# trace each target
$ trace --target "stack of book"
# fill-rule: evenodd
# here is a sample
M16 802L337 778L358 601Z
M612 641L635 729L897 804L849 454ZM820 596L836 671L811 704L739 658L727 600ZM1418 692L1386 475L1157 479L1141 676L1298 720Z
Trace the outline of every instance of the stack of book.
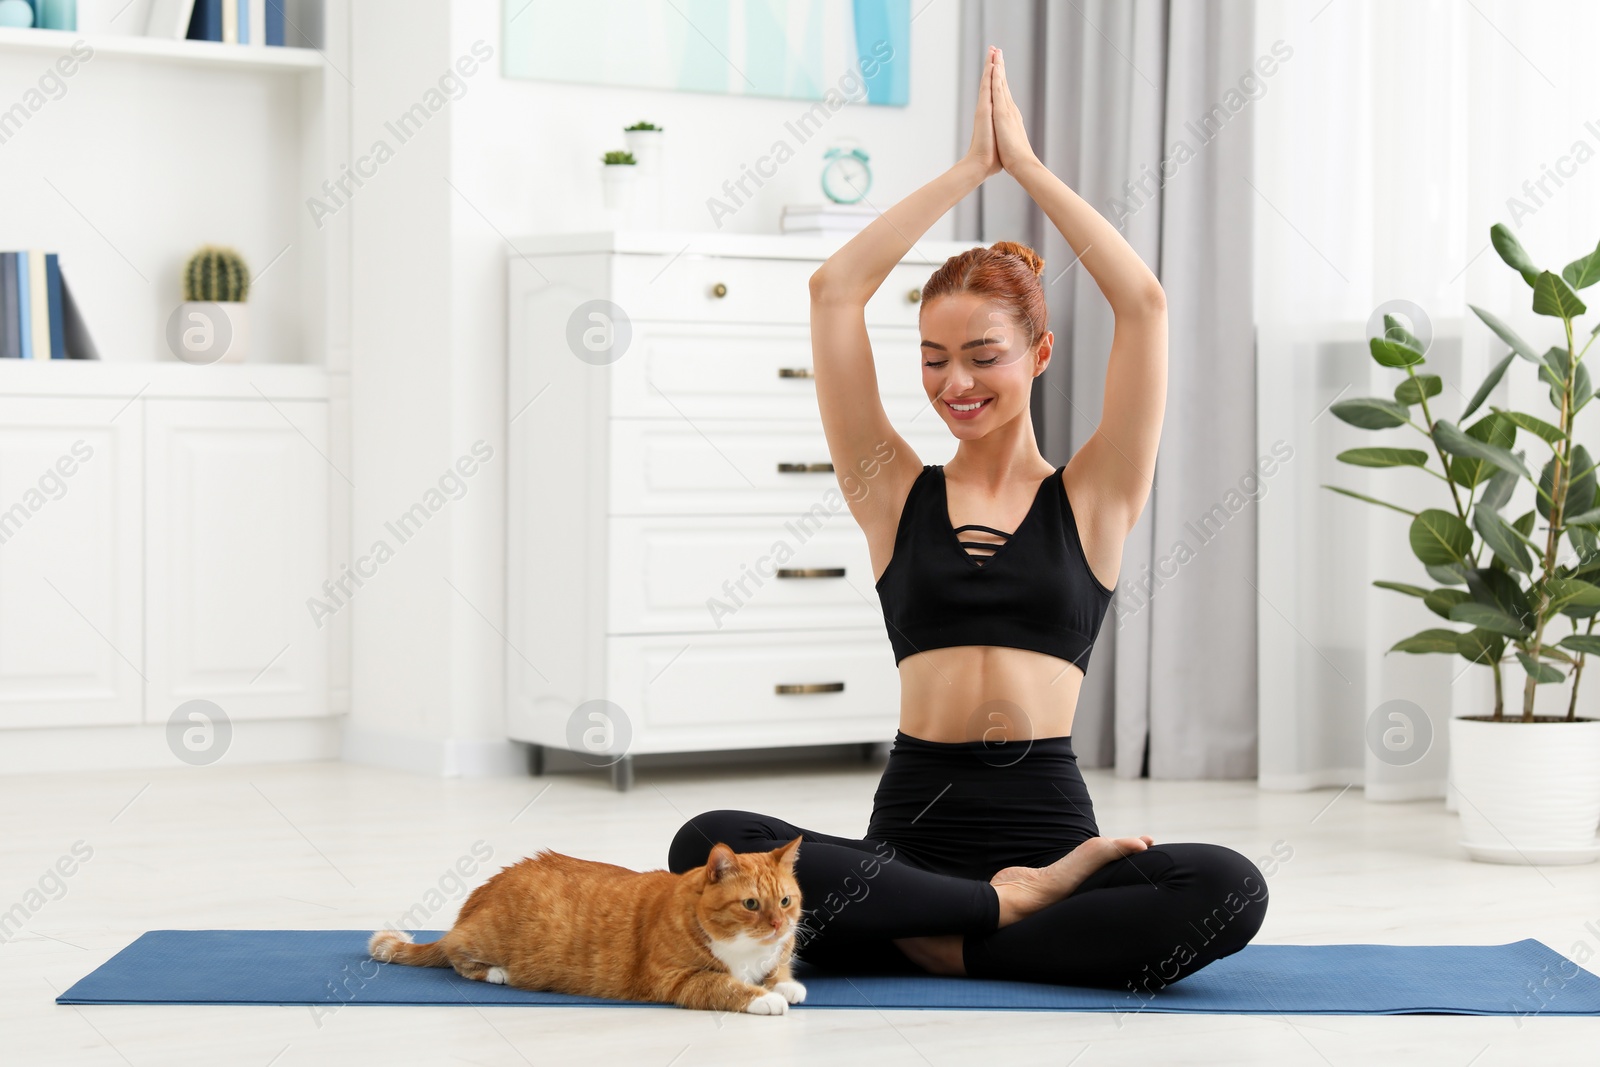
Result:
M854 234L863 229L877 217L878 212L869 205L828 203L824 205L785 205L780 220L781 232L787 234Z
M251 45L284 46L285 6L291 0L153 0L147 24L146 35L171 39L192 39Z
M41 359L98 359L97 353L61 270L57 254L38 250L0 253L0 358Z

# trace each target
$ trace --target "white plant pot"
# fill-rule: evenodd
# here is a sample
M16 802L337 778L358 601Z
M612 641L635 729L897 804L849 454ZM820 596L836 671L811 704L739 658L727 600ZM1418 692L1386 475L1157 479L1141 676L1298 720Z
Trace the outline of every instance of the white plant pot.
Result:
M249 305L244 302L216 302L194 301L181 304L178 333L174 340L182 351L174 350L181 360L199 365L214 363L239 363L245 360L249 347Z
M627 214L631 208L636 180L635 165L623 164L608 164L602 166L602 184L603 202L606 209Z
M628 151L637 159L638 183L634 223L642 228L660 228L666 216L666 180L664 146L664 130L631 130L624 132Z
M1512 716L1503 721L1458 718L1450 719L1451 787L1457 799L1462 829L1461 844L1474 860L1515 864L1578 864L1600 859L1596 830L1600 823L1600 720L1557 721L1546 717L1529 725Z
M624 135L628 151L633 155L642 174L657 174L661 166L661 156L664 134L663 130L625 130Z

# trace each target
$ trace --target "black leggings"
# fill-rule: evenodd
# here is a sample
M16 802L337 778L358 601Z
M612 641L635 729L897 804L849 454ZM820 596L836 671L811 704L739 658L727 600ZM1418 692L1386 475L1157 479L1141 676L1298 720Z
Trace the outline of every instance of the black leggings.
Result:
M1200 843L1162 843L1104 865L1069 896L1005 928L998 928L999 900L988 879L1004 866L1046 866L1099 832L1069 737L1003 742L932 743L898 731L863 840L818 833L769 815L726 809L701 813L678 830L669 851L669 869L679 874L706 863L712 844L724 841L737 852L768 851L802 835L796 866L804 910L796 954L809 966L852 973L920 973L892 939L962 933L965 970L969 976L1154 991L1244 947L1261 926L1267 903L1266 879L1248 858L1226 847Z

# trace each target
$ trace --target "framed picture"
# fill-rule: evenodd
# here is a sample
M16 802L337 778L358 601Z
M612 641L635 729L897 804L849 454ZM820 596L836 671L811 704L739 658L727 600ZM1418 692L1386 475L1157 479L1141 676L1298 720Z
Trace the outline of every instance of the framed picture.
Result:
M908 102L910 0L516 0L503 0L503 73L506 77L822 101L831 91L859 104L903 106Z

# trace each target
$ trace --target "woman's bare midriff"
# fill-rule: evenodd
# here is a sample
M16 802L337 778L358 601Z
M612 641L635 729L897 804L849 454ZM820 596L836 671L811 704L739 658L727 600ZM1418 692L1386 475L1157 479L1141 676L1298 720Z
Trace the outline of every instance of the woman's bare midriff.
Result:
M957 646L917 652L900 661L901 699L900 730L909 736L936 742L1023 740L1070 735L1084 672L1066 660L1033 651L999 646Z

